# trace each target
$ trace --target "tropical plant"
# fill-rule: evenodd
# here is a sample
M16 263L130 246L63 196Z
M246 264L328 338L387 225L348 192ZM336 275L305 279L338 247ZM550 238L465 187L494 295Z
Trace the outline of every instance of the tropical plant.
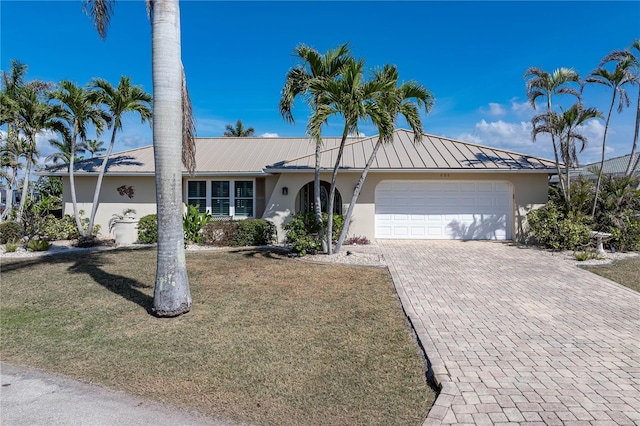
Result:
M618 102L617 111L620 112L626 107L630 106L630 100L628 95L623 86L628 84L637 82L637 77L631 72L632 64L631 60L627 58L616 63L614 71L610 71L604 67L600 67L591 73L585 80L588 83L600 84L609 87L612 91L611 103L607 115L603 136L600 166L598 170L595 192L594 202L591 215L594 216L596 211L602 177L605 158L607 135L611 117L617 98Z
M36 147L36 137L42 130L52 130L57 132L64 136L68 132L61 118L66 116L65 110L58 105L52 105L44 101L43 98L45 92L42 86L31 84L22 87L17 98L16 123L18 130L24 134L26 143L24 156L26 157L25 176L20 203L17 216L17 221L21 220L25 204L28 198L28 191L31 169L38 154Z
M302 96L313 113L316 114L321 104L320 100L322 93L315 88L311 87L313 83L320 80L335 79L339 77L347 61L351 58L348 42L322 54L310 47L302 44L294 48L294 54L301 62L288 71L279 104L280 112L286 122L294 123L292 111L296 97ZM317 128L314 135L310 135L315 145L314 191L315 197L314 206L315 216L318 223L322 222L320 171L321 149L323 144L322 139L321 129Z
M626 50L621 50L613 51L602 60L600 64L600 69L607 63L613 61L618 63L622 63L626 61L630 62L630 66L628 70L636 78L634 80L629 83L638 85L638 94L636 112L636 118L634 136L630 157L625 173L626 176L631 176L638 167L640 163L640 155L634 160L635 155L638 145L638 140L640 125L640 39L635 39L631 46Z
M52 162L54 165L59 163L66 164L71 162L72 141L70 135L66 135L63 142L56 139L49 139L49 144L53 147L57 149L57 151L45 157L45 162ZM80 161L84 158L78 154L85 154L86 143L82 142L76 143L74 163Z
M185 237L185 243L202 244L203 238L201 230L210 222L212 218L211 214L207 212L201 213L199 207L199 206L188 205L187 210L183 218L183 225Z
M252 127L246 128L241 120L236 120L235 126L228 123L225 127L225 131L223 135L225 137L246 137L253 136L256 130Z
M569 204L569 190L562 178L562 173L560 165L559 141L558 141L552 125L553 120L552 115L554 111L553 97L557 95L571 95L580 100L580 93L568 84L579 83L579 75L573 69L561 68L557 69L551 73L545 71L537 67L530 67L525 72L524 77L526 84L527 97L531 105L535 110L537 107L536 101L540 98L546 98L546 112L532 118L532 124L535 130L535 122L546 121L549 128L557 174L560 178L560 186L565 203ZM569 172L567 167L565 167L565 173ZM533 132L531 138L535 141ZM548 117L539 117L547 114Z
M378 126L378 139L356 185L346 214L342 231L336 244L334 252L338 254L347 235L353 211L366 177L380 147L383 143L392 141L393 135L393 129L398 115L402 115L410 126L414 134L414 143L422 142L423 132L422 122L420 116L420 109L424 109L425 113L429 113L433 105L434 98L431 92L415 81L404 82L398 87L398 74L395 66L386 65L383 69L376 71L376 79L382 81L390 81L394 86L388 90L382 91L375 95L373 102L377 103L381 113L386 113L392 124L388 126L387 120L373 120Z
M146 244L152 244L157 243L158 239L158 230L157 215L155 214L144 215L139 221L138 224L138 239L141 243Z
M88 125L92 125L95 129L96 135L100 135L106 124L110 123L111 119L98 105L99 101L97 93L81 87L68 80L64 80L58 84L58 89L51 94L51 98L57 100L66 111L65 118L69 126L70 140L70 148L68 168L70 183L70 191L74 214L78 228L81 237L90 238L92 234L83 230L78 209L75 184L75 159L78 141L78 136L81 142L86 142L88 130Z
M19 136L10 138L8 134L4 142L0 147L0 167L8 170L5 174L4 170L2 177L6 182L6 187L10 195L18 185L18 171L24 167L21 161L22 158L28 150L28 145L25 139ZM7 217L12 213L13 207L13 196L11 195L6 198L6 205L1 218L3 219Z
M159 316L174 317L190 311L192 303L187 273L182 224L182 167L176 158L182 158L182 162L191 174L195 167L195 148L194 141L195 129L190 101L186 87L186 81L181 59L180 30L180 13L178 0L149 0L148 4L152 14L152 73L154 101L153 139L156 181L156 195L158 214L158 235L157 268L152 311ZM93 20L100 36L104 39L113 9L114 0L85 0L84 9Z
M117 131L122 129L122 115L129 112L134 112L140 115L142 123L151 119L152 115L150 105L152 97L139 86L132 86L129 77L122 76L116 89L107 81L103 79L94 79L91 84L99 93L98 102L106 106L107 111L111 118L112 128L112 133L110 143L105 155L104 155L95 188L90 217L88 231L90 235L92 232L97 211L99 197L106 166L114 146Z
M18 222L14 221L7 221L0 223L0 244L5 244L9 242L17 242L21 240L24 235L24 229L22 224Z
M584 108L581 102L578 102L560 113L552 111L550 113L537 115L532 120L532 137L534 142L540 133L544 133L553 134L558 142L560 154L560 156L568 172L559 175L559 179L563 182L562 188L571 188L570 176L569 169L578 165L576 141L580 143L580 153L587 144L587 138L581 132L582 126L589 120L595 118L601 118L602 114L595 108ZM567 191L565 198L568 206L571 202L571 191Z
M95 157L95 156L107 151L107 150L108 149L104 148L104 143L103 141L99 141L95 139L88 139L86 142L86 151L88 151L91 155L90 159Z
M28 241L27 246L26 246L28 251L34 252L47 251L51 246L51 245L48 240L40 239L32 239Z

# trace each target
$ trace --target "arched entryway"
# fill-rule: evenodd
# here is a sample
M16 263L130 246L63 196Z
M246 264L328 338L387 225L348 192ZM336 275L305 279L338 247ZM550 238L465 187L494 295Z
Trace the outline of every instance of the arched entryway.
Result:
M296 212L314 212L315 197L314 184L312 180L301 188L296 197ZM325 181L321 181L321 190L320 195L322 212L327 212L330 187L330 183ZM334 205L333 210L334 214L342 214L342 197L336 187L334 199Z

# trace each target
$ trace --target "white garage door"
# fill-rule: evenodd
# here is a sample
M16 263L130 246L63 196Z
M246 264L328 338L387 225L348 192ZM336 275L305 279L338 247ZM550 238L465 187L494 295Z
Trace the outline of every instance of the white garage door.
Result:
M376 187L375 198L375 213L376 238L401 239L495 239L500 240L511 239L512 205L512 188L509 183L500 181L383 181Z

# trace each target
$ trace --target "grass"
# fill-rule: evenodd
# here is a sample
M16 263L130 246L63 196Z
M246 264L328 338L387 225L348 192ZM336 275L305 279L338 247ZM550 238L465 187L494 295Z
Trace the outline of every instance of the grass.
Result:
M3 361L37 367L217 417L262 424L350 424L421 424L436 395L426 383L423 360L396 297L388 271L381 269L305 263L267 252L240 250L229 252L193 252L187 258L193 304L192 312L174 319L158 319L148 314L152 299L156 256L154 249L133 249L98 252L86 252L17 261L2 261L0 320L2 343L0 354Z
M640 293L640 258L636 257L619 261L610 265L596 266L584 266L583 268L591 272L616 282Z

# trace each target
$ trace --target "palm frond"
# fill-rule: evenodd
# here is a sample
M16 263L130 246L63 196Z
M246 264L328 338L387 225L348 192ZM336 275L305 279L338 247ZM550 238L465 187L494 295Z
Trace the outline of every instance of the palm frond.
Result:
M85 0L83 7L83 11L91 18L101 39L104 40L106 36L115 4L115 0Z
M195 139L196 133L195 118L193 113L192 106L186 83L186 78L184 68L182 68L182 162L190 175L193 176L196 168L196 152Z

